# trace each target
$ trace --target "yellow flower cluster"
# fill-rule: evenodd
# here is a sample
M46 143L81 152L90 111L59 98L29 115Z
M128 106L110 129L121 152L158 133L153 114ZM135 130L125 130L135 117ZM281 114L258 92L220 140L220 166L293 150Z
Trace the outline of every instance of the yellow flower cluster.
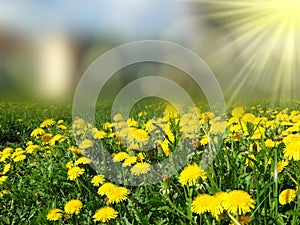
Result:
M241 190L231 190L240 187L255 193L255 182L261 178L251 175L257 173L268 173L266 177L270 177L278 182L281 193L277 196L280 204L289 207L299 203L295 200L298 194L298 179L294 179L293 169L298 167L300 156L300 111L296 110L289 112L288 109L281 110L256 106L251 108L251 112L245 107L237 106L230 112L230 116L225 122L210 112L201 112L200 108L188 109L183 114L173 107L167 106L161 117L151 117L151 112L142 111L137 116L126 119L120 114L115 115L112 122L103 121L101 127L96 127L80 118L76 118L73 122L73 128L78 144L74 143L73 134L64 120L45 119L30 134L30 141L20 147L6 147L0 151L0 198L9 193L7 186L13 173L20 174L19 168L34 167L40 158L48 159L57 153L65 156L63 163L56 159L56 161L65 166L63 171L66 182L80 186L85 190L93 191L104 198L100 201L100 208L94 211L91 221L105 223L122 215L121 209L136 188L121 187L106 180L104 176L91 171L88 164L92 164L92 159L86 154L97 148L102 144L107 144L113 159L113 163L120 164L123 171L128 172L133 179L156 172L153 164L168 157L171 159L177 147L185 140L190 140L196 150L191 156L185 167L180 171L179 176L170 176L164 173L161 185L167 193L178 192L174 194L174 201L179 194L183 198L187 196L186 189L191 193L216 193L214 194L200 194L192 201L190 210L197 214L205 214L209 217L217 220L226 219L226 224L231 220L236 220L241 224L248 224L252 220L248 215L254 208L256 203L248 192ZM80 214L88 211L81 194L75 199L68 201L59 208L51 209L46 216L48 221L57 221L62 219L79 218ZM220 165L217 157L211 168L201 167L201 159L207 146L222 139L212 138L217 134L221 133L226 129L224 140L221 146L220 153L224 153L224 170ZM233 186L217 175L223 170L231 176L230 170L240 170L235 173L251 174L245 178L246 185ZM281 184L283 180L290 180L296 184L296 188L282 190ZM214 192L220 188L225 183L227 192ZM274 201L269 195L269 202ZM84 185L80 182L88 180Z
M56 221L61 219L64 217L65 219L69 219L72 215L78 215L80 212L83 206L82 202L81 201L76 199L72 199L66 203L64 207L64 211L60 209L57 208L53 209L50 210L47 215L47 220L52 221Z
M98 190L98 194L102 196L105 195L106 195L108 204L109 203L118 203L123 201L127 199L128 194L130 194L130 191L126 188L117 186L111 183L105 183L101 185Z
M215 218L219 220L223 215L225 211L231 214L238 215L244 215L252 210L255 206L255 202L248 193L242 190L235 190L228 192L219 192L214 195L204 194L199 195L193 200L192 205L192 212L199 214L202 214L208 212L212 214Z

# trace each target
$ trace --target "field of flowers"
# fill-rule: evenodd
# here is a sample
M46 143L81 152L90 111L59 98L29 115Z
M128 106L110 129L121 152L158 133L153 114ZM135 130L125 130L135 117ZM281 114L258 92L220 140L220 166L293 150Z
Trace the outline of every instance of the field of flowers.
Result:
M300 224L300 196L298 192L300 177L300 111L297 107L271 107L267 104L234 106L227 110L226 128L220 144L220 148L211 164L203 169L200 160L207 155L206 147L211 143L209 130L213 125L214 114L199 105L196 109L198 123L188 110L180 115L170 106L162 103L150 102L145 103L133 109L128 120L120 114L113 115L113 120L110 119L109 107L102 106L97 109L95 126L81 118L72 118L71 105L63 106L16 102L1 102L0 110L0 224L162 224L296 224ZM131 185L126 183L125 177L135 180L141 180L148 175L155 172L153 164L168 159L178 149L189 152L189 148L197 149L189 155L184 167L179 169L175 175L163 174L159 182L148 185ZM115 174L125 181L121 184L110 180L99 168L106 168L91 158L99 157L101 146L105 146L112 158L111 164L117 164Z

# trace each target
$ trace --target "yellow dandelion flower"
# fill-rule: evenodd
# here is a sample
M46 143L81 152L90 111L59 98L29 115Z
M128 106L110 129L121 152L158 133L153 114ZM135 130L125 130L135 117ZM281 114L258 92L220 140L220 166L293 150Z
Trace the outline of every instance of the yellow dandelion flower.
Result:
M161 147L163 151L166 156L170 156L171 155L171 151L168 145L169 141L166 139L161 143Z
M220 215L223 213L224 209L222 206L222 202L225 200L226 196L229 193L223 192L219 192L215 194L211 200L210 204L210 208L209 210L214 217L218 220L220 219Z
M47 119L43 121L40 125L41 128L53 126L55 123L56 122L52 119Z
M78 158L75 162L74 165L78 165L82 164L85 165L83 164L88 164L92 161L86 157L82 157Z
M26 144L26 146L34 145L33 144L33 142L32 141L28 141Z
M131 169L131 173L135 175L139 175L148 173L150 170L150 166L152 166L148 163L144 162L142 162L135 164Z
M127 137L130 133L129 132L129 128L127 127L123 128L120 128L120 129L116 131L116 135L121 142L122 140L122 144L124 142Z
M2 153L5 154L9 154L13 152L13 148L7 147L3 149Z
M27 146L25 150L26 153L31 154L35 151L33 150L37 150L39 147L39 145L32 145L34 144Z
M68 201L65 205L64 209L67 214L74 214L78 215L79 214L81 209L83 206L82 202L79 200L73 200L75 199Z
M172 131L171 130L171 124L172 123L168 122L165 128L165 132L171 142L174 143L175 141L175 137Z
M9 163L5 165L2 173L4 176L7 172L8 174L9 169L10 171L11 165L10 163Z
M6 153L8 154L2 154L1 159L0 157L0 162L4 162L6 159L10 157L11 153Z
M207 135L205 135L201 138L200 143L201 145L205 145L208 144L209 139Z
M206 176L205 171L204 171L196 164L191 164L193 165L186 166L181 173L179 177L179 182L183 185L189 184L187 185L190 186L195 185L198 178L201 178L203 182L204 181L205 181L207 177Z
M279 161L277 165L277 169L278 173L282 172L283 169L288 165L288 161L282 160L283 161Z
M178 114L178 113L174 105L168 103L165 105L164 114L164 115L172 118L176 117ZM177 107L179 107L178 105Z
M62 218L63 216L62 212L64 212L60 209L56 209L58 208L54 209L53 209L48 212L47 216L47 220L52 221L56 221Z
M237 134L232 137L234 141L237 141L235 142L240 141L244 138L243 137ZM251 144L251 146L252 146L252 145Z
M128 141L131 142L138 142L142 144L146 144L149 138L148 134L145 130L134 128L130 128L128 131L127 129L128 133ZM122 129L125 131L126 131L126 129ZM123 134L121 133L121 135L125 135Z
M66 168L69 169L73 167L74 166L72 161L70 161L66 164Z
M19 147L15 149L15 153L23 153L25 151L21 148Z
M56 128L62 130L66 130L68 128L64 125L57 125Z
M144 157L143 152L142 154L141 152L137 154L137 161L142 162L140 161L144 160Z
M89 148L93 146L93 142L91 140L87 139L85 140L84 140L79 144L79 148L81 149L85 149Z
M73 153L79 155L83 155L84 154L84 150L82 150L74 146L71 146L70 149Z
M107 122L103 125L103 127L105 130L110 129L114 126L112 125L114 124Z
M6 179L9 177L5 176L1 176L0 179L0 184L1 184L6 181Z
M287 144L285 149L284 150L284 157L288 159L289 160L293 159L296 160L300 160L300 140L295 140L295 142L291 142L288 144Z
M56 144L57 142L61 142L60 143L65 140L64 136L60 134L56 134L54 137L53 136L49 142L51 146L57 145Z
M120 152L116 154L113 156L113 161L115 162L119 162L124 160L128 158L130 156L125 152Z
M156 127L152 124L155 124L155 121L153 120L148 120L144 125L146 130L150 133L156 129Z
M73 122L73 128L76 128L74 129L79 128L84 128L86 124L84 120L81 118L76 118Z
M82 168L76 166L71 168L68 170L68 179L70 180L74 180L78 178L79 176L83 174L85 170Z
M110 203L118 203L123 201L127 199L127 195L131 193L130 192L127 188L123 187L118 187L116 186L107 193L108 201Z
M15 153L18 155L24 153L24 150L22 148L18 147L19 148L16 148L14 153ZM19 154L17 154L17 153L18 153ZM13 157L13 156L12 155L12 157Z
M94 222L98 222L99 221L104 223L110 221L108 220L115 219L117 217L118 213L118 212L113 209L112 207L106 206L104 207L103 207L97 210L95 214L93 216Z
M254 115L251 113L245 113L242 118L242 120L246 122L250 122L253 123L255 119L255 115Z
M75 133L77 136L80 136L85 134L85 131L81 130L76 130Z
M222 203L222 205L224 208L224 209L233 214L237 215L241 215L246 214L246 213L251 211L251 208L254 208L255 202L248 193L242 190L233 190L226 195L226 197Z
M251 136L251 140L253 140L262 139L260 138L265 136L265 131L262 127L258 127L255 131L253 135Z
M93 128L92 131L94 140L95 139L104 139L102 138L106 137L106 132L101 130L100 131L96 128Z
M128 156L130 157L126 158L123 164L123 167L130 166L135 163L136 163L137 159L137 157L135 156Z
M255 155L253 154L248 154L246 160L245 164L250 167L253 167L254 166L254 162L256 161Z
M116 114L113 118L115 122L119 122L123 120L123 116L120 114Z
M22 161L26 159L26 155L21 154L21 155L16 156L13 160L15 162L17 162Z
M129 118L127 121L128 126L131 127L138 127L138 125L139 125L137 121L136 122L133 118Z
M293 126L293 123L292 123L288 121L283 121L282 120L281 125L286 126Z
M12 154L11 153L11 158L15 158L15 157L23 154L24 152L25 151L21 148L16 148L15 152Z
M105 183L101 185L98 189L97 193L102 196L105 195L106 195L112 190L117 187L117 186L113 184L108 182L109 183Z
M220 133L224 131L226 127L226 122L224 121L225 122L216 121L218 122L213 122L210 128L210 132L213 133Z
M265 146L271 148L275 146L275 144L273 140L269 139L268 138L265 142Z
M42 135L46 133L45 132L42 128L37 128L32 131L30 136L37 138Z
M105 179L103 175L97 175L93 177L91 181L91 182L93 185L94 186L99 186L99 184L103 184L105 181Z
M289 136L283 138L283 140L282 140L285 145L288 145L289 143L298 142L299 144L300 138L300 134L292 134L288 135Z
M197 214L202 214L210 211L211 207L210 203L212 202L213 198L214 197L208 194L199 194L193 201L191 207L191 211Z
M281 205L285 205L291 202L296 198L297 192L295 190L291 189L287 189L283 191L282 191L279 196L279 202Z
M244 114L244 108L242 107L235 107L232 111L232 116L234 117L241 118Z
M4 197L2 196L9 193L9 190L4 190L0 191L0 197Z
M45 133L42 137L42 141L46 142L50 140L51 139L53 135L50 133Z
M60 124L64 122L65 121L61 119L57 121L57 124Z

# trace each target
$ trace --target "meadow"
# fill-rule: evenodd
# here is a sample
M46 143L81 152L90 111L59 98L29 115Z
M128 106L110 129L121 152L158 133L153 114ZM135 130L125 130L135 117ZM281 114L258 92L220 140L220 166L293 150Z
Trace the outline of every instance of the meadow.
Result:
M278 108L264 100L261 104L247 104L228 107L225 128L221 139L213 140L208 132L219 133L218 129L214 130L214 114L200 105L196 107L196 117L188 110L183 114L178 114L173 107L162 102L147 102L136 107L127 119L120 114L114 115L111 121L109 106L101 106L97 108L95 125L80 118L72 118L72 104L54 105L13 101L1 101L0 109L0 224L115 224L119 225L140 224L205 224L209 225L226 224L295 224L300 224L300 197L299 193L300 169L300 111L297 101ZM156 173L154 165L171 157L178 150L189 152L185 165L172 175L163 174L159 182L143 186L143 178ZM95 149L101 150L104 145L113 161L109 164L116 164L115 176L125 182L117 183L107 177L103 168L108 168L94 160ZM207 154L206 148L214 141L220 142L220 148L209 165L202 168L201 161ZM139 185L131 185L125 181L128 176L133 181L142 181Z

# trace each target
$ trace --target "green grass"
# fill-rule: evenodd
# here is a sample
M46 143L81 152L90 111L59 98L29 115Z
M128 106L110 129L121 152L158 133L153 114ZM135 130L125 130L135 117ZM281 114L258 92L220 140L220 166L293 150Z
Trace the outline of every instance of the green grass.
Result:
M299 134L300 130L296 128L291 132L283 133L300 121L300 111L290 112L294 109L298 110L299 106L296 102L289 102L276 108L267 101L254 108L249 105L244 107L245 113L252 113L255 117L255 121L246 123L241 114L233 123L231 112L233 108L228 108L228 122L223 142L213 163L205 170L207 178L205 182L198 179L195 186L180 185L179 177L183 169L178 170L175 175L168 177L153 185L143 186L116 185L126 187L130 192L127 199L119 203L110 204L118 213L117 219L108 220L107 224L229 224L232 217L241 222L241 215L235 215L225 210L218 221L210 212L199 214L193 213L191 207L195 198L201 194L208 194L213 195L221 191L228 192L235 190L242 190L248 193L255 202L255 207L245 214L253 219L249 224L299 224L299 203L300 198L298 192L295 199L285 205L280 204L278 198L282 191L289 188L294 189L298 188L300 165L298 160L287 160L283 152L288 145L278 139ZM0 198L0 224L93 224L93 216L97 210L107 204L107 199L97 193L98 188L92 185L91 180L97 173L88 165L78 165L86 171L75 180L68 179L68 170L65 165L70 161L75 162L80 156L75 154L70 150L70 146L78 146L75 137L82 140L87 139L93 140L96 146L100 146L100 141L93 137L92 128L87 124L79 131L84 131L84 135L78 134L74 136L72 126L72 104L54 105L17 102L0 102L0 153L7 147L12 147L15 153L17 148L22 148L27 159L16 163L11 155L0 163L0 173L9 162L12 168L4 175L8 177L0 186L0 191L8 189L9 194L3 194ZM111 154L121 152L126 152L132 156L136 156L140 149L128 149L117 135L119 130L117 128L109 129L104 127L105 123L110 121L110 106L98 106L96 113L96 127L106 132L107 136L100 140ZM147 101L135 106L130 115L136 122L135 128L147 131L147 121L152 120L156 121L164 116L164 102ZM155 130L161 132L159 138L168 140L170 151L180 148L185 150L186 146L192 147L196 140L188 139L182 140L179 119L175 117L164 120L170 123L170 132L158 125ZM67 219L61 219L55 222L47 221L48 211L55 208L64 209L65 204L72 199L78 199L84 204L78 215L74 215ZM63 138L52 145L42 139L31 136L31 132L47 118L55 119L56 124L43 129L54 136L60 134ZM151 164L168 159L160 145L156 145L149 151L145 151L143 161ZM199 165L205 151L206 144L197 143L195 152L189 159L187 164L197 163ZM209 120L205 120L204 114L199 115L201 125L195 137L199 141L204 140L205 133L210 126ZM281 160L288 161L288 165L278 174L278 178L274 180L274 169ZM38 146L32 153L25 152L29 141ZM122 171L117 176L130 176L130 167L122 167ZM262 136L255 139L252 138L261 127L264 131ZM265 144L267 139L274 140L275 147L269 147ZM57 123L60 119L65 120L60 124L66 126L66 131L57 127ZM207 108L203 107L200 112L205 112ZM148 112L139 116L139 112ZM173 133L174 141L170 140Z

